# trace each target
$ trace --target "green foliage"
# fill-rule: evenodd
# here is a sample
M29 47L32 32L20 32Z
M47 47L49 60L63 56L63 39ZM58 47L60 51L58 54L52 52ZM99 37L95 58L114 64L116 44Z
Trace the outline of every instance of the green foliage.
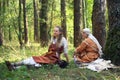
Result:
M93 0L86 0L87 4L86 3L87 7L86 5L87 11L86 9L87 22L87 26L85 26L91 28L92 26L92 21L91 20L93 7Z
M26 3L27 18L29 34L29 41L31 42L21 49L19 48L18 37L17 39L18 29L18 16L19 8L18 1L20 0L9 0L9 7L6 6L6 10L7 11L3 12L4 10L2 9L0 17L0 21L1 23L0 27L2 27L4 36L4 46L0 46L0 80L119 80L120 70L113 70L103 71L99 73L86 69L81 69L75 66L73 59L73 55L74 49L72 43L73 45L73 18L74 20L73 12L73 8L74 8L73 4L73 0L66 0L66 8L67 28L67 36L69 43L69 51L68 53L70 60L69 66L65 69L60 69L57 65L53 65L51 68L51 65L45 65L38 69L32 68L29 70L24 66L16 70L11 72L7 70L7 68L4 62L6 60L8 60L12 62L19 61L32 56L35 55L41 55L47 52L47 47L43 48L40 47L39 44L35 43L32 43L34 39L33 40L34 34L33 23L34 18L33 13L33 1L31 0L27 0ZM111 37L108 37L109 41L108 39L106 50L107 51L109 51L105 53L112 53L108 55L111 59L112 56L119 59L119 54L120 45L119 45L120 30L118 29L116 29L111 32L108 34L112 36ZM61 25L60 3L60 1L56 0L55 0L49 0L48 20L48 24L50 24L52 21L52 27L51 25L52 29L54 26ZM92 27L91 19L92 11L93 0L87 0L87 4L86 15L88 27ZM38 12L38 14L41 7L40 1L36 0L38 5L38 9L37 7ZM10 31L12 36L12 40L10 42L9 39L9 29ZM23 14L21 24L23 29ZM52 4L54 1L53 10L52 8ZM51 16L51 12L53 12L53 16ZM114 35L115 35L118 34L119 36L113 36ZM113 53L117 53L116 54L112 54ZM64 59L63 55L62 58L63 59ZM113 37L114 39L114 40L112 39ZM0 0L3 1L5 0ZM52 17L53 19L50 18Z
M14 0L10 0L9 2L9 6L4 7L6 8L6 9L4 13L2 12L4 11L0 12L3 14L0 16L0 21L2 26L0 27L3 27L3 31L5 36L4 37L4 41L9 41L9 35L11 35L11 39L14 40L18 41L18 21L19 5L19 0L15 1ZM56 0L51 0L49 1L48 18L48 22L47 22L50 28L50 26L53 28L55 26L61 25L61 20L60 5L60 1ZM70 43L73 43L73 18L74 20L73 11L74 6L73 4L73 0L66 0L66 10L67 26L67 37L69 41L70 39ZM33 11L34 13L33 6L33 1L31 0L26 0L26 8L28 30L29 41L32 42L34 41L34 18ZM87 13L86 15L89 28L90 27L92 26L91 21L92 10L93 0L87 0L87 7L86 11ZM41 5L40 1L38 1L36 0L37 6L38 16L40 12ZM22 32L24 31L23 28L24 28L23 25L23 12L22 13L21 24L22 28ZM51 16L51 12L53 12L53 16ZM52 28L50 31L51 34L52 30ZM9 33L9 29L10 31L12 33ZM53 4L53 8L52 10L52 6ZM2 8L0 9L4 10ZM23 11L23 7L22 10ZM44 21L43 19L42 21ZM52 22L52 26L51 24ZM40 22L40 19L39 20Z

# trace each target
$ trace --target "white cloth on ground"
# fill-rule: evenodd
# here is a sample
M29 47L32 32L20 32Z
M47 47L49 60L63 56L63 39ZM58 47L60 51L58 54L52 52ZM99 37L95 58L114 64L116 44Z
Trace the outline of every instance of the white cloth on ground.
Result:
M86 66L83 67L94 71L95 71L99 72L103 70L106 70L110 68L113 68L114 66L111 62L110 60L106 60L98 58L97 60L93 61L90 63L85 63L81 64Z

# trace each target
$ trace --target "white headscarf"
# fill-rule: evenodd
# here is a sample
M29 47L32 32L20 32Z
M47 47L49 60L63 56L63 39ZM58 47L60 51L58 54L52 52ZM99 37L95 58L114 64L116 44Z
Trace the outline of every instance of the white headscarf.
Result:
M83 28L83 32L84 32L89 35L87 36L94 41L92 42L95 42L98 48L99 52L97 52L101 55L100 56L104 53L102 53L102 48L98 41L91 33L89 28L85 28L84 30Z

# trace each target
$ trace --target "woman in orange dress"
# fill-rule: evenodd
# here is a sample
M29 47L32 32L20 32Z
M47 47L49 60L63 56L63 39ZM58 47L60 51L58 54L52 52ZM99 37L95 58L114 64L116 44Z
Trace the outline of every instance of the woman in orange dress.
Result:
M63 53L66 59L66 62L69 62L68 56L67 52L68 54L68 47L67 40L65 38L64 36L63 38L62 31L61 27L57 27L59 26L55 27L53 32L53 36L51 40L50 47L49 45L48 53L47 51L44 55L38 56L33 56L27 59L23 60L19 62L11 63L8 61L6 61L6 64L8 68L10 71L14 69L16 69L17 66L28 65L34 65L36 67L40 67L42 63L43 64L55 64L61 61L61 57L60 57L62 53Z
M95 60L101 56L102 55L102 51L101 48L102 48L96 38L90 33L90 29L86 28L84 30L83 28L82 35L83 40L84 39L80 45L75 49L74 55L74 59L76 64L85 63L89 63Z

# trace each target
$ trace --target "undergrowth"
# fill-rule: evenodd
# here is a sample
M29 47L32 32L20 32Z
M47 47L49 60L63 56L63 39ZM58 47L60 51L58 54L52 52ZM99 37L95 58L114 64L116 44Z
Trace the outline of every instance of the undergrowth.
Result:
M20 68L14 71L8 71L8 70L4 62L6 60L8 60L12 62L19 61L26 58L30 57L34 55L41 55L47 52L47 47L43 48L40 48L42 47L31 45L33 46L27 46L22 49L21 49L17 46L1 46L0 49L0 80L120 80L120 69L113 69L104 71L97 73L99 72L90 71L92 70L78 68L74 63L72 55L74 51L74 48L70 45L68 54L69 56L70 62L68 67L64 69L59 68L57 65L43 65L42 67L38 68L31 67L29 70L26 66L23 66ZM63 55L62 58L64 59Z

